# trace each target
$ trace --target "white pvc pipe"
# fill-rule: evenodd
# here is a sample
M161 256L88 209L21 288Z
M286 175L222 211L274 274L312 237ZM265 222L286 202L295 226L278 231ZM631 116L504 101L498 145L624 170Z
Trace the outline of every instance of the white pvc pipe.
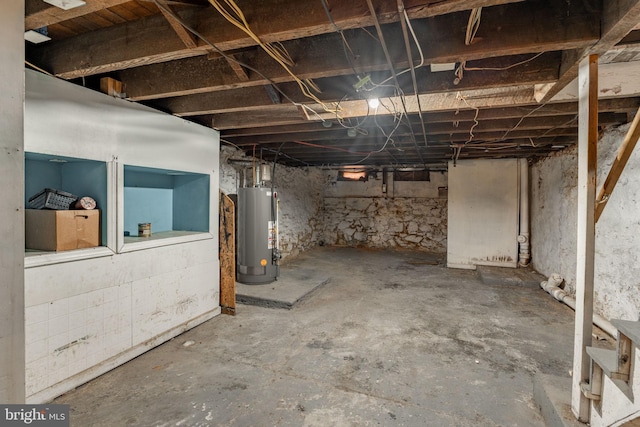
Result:
M529 187L528 160L523 158L519 160L520 202L520 232L517 239L519 244L519 265L525 268L529 264L531 257L530 249L529 212Z
M553 273L546 282L544 281L540 283L541 288L547 292L559 301L564 303L575 311L576 305L575 299L558 286L565 280L558 273ZM618 332L617 328L606 319L595 313L593 315L593 323L608 334L617 339Z

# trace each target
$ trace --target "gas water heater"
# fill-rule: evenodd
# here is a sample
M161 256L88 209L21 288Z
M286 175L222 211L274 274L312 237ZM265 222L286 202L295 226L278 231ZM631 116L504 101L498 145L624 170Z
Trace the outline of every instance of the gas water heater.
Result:
M257 187L242 188L238 189L238 209L237 238L238 247L237 256L237 281L246 284L266 284L275 281L279 273L278 262L280 258L278 232L278 200L277 193L270 187Z

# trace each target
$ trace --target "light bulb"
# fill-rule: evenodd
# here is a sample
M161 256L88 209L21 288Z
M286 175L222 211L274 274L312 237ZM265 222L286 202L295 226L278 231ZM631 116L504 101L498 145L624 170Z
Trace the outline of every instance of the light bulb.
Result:
M373 98L368 100L368 103L371 108L374 109L378 108L379 104L379 100L377 98Z

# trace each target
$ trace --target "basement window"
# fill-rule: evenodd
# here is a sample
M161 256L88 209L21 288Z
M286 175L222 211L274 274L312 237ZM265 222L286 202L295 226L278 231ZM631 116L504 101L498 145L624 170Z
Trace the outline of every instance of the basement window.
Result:
M339 171L337 179L339 181L359 181L366 182L368 179L368 175L367 171Z
M423 169L421 170L394 170L393 174L394 181L398 182L399 181L430 181L430 171L427 169Z

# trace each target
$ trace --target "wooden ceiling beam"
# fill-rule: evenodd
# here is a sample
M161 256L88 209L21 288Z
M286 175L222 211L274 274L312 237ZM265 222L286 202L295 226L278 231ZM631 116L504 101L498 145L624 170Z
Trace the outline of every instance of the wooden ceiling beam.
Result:
M292 77L261 50L253 50L234 55L237 60L250 65L269 78L265 78L253 72L249 75L243 67L234 61L208 60L204 56L123 70L117 73L117 78L127 86L129 99L136 101L189 95L256 86L294 81ZM501 57L469 61L467 66L471 68L458 85L454 84L453 72L432 73L428 66L417 69L420 85L420 92L433 92L447 90L462 90L480 86L495 87L502 81L510 82L549 82L557 80L560 52L550 52L535 58L530 54ZM285 49L297 60L293 70L300 79L315 79L353 74L353 70L343 55L336 55L342 48L341 39L334 34L284 42ZM382 52L371 44L370 36L363 34L350 38L350 46L357 56L353 64L360 73L369 73L385 69L386 65L382 58ZM397 67L408 67L408 63L401 61L396 62ZM344 85L347 90L357 81L352 77L351 85ZM519 66L508 68L523 61L529 61ZM388 76L381 73L381 81ZM407 84L407 91L412 90ZM239 75L237 69L243 70ZM312 50L313 56L308 55Z
M560 71L560 78L554 85L550 87L542 99L542 103L550 100L571 82L577 78L580 62L585 58L593 54L600 55L611 49L634 29L640 20L640 1L636 0L619 0L617 1L604 1L602 5L602 18L600 24L601 32L601 36L597 42L590 46L584 48L569 50L563 53L562 64Z
M575 143L575 137L557 136L537 138L533 145L529 139L517 139L498 142L482 142L465 144L462 142L455 142L443 141L437 145L426 147L420 147L421 153L429 154L433 155L439 153L448 152L453 145L461 146L465 149L473 150L498 149L507 147L536 148L548 148L552 145L570 145ZM342 154L361 154L379 150L384 145L384 141L380 141L376 143L364 141L354 140L350 145L340 146L332 146L328 145L321 147L316 147L291 143L284 146L281 151L291 156L297 157L310 156L319 157L329 153L337 155ZM394 145L387 145L386 149L392 152L400 152L410 153L415 150L415 145L407 141ZM272 146L259 146L255 148L257 153L263 148L262 152L275 150L276 151L280 148L281 144ZM253 150L252 146L241 147L248 150Z
M450 123L427 124L427 135L430 142L445 141L465 142L470 140L506 140L516 138L538 138L542 136L576 135L577 120L573 117L560 116L551 118L547 117L529 118L522 121L516 120L497 120L481 122L478 126L473 127L473 137L471 137L471 130L473 125L455 126ZM346 144L355 139L347 135L347 129L341 128L335 128L330 130L289 134L258 136L232 137L222 135L223 139L239 146L259 144L279 144L283 142L302 141L315 143ZM599 117L601 125L616 125L624 123L626 119L625 115L620 113L602 113ZM357 138L378 141L387 139L378 130L369 128L366 135L359 134ZM412 133L406 126L402 126L392 135L395 141L406 140ZM415 135L420 135L420 127L415 125L413 131Z
M210 60L203 56L122 70L117 73L119 79L127 83L129 99L136 101L211 92L242 87L263 86L267 84L293 81L293 77L261 49L251 48L234 55L233 58L259 71L262 75L245 68L248 79L240 79L233 69L242 65L221 58ZM283 46L294 60L295 64L291 69L300 79L312 79L353 74L353 70L343 54L342 40L335 33L283 42ZM366 33L358 31L346 34L350 45L357 57L353 59L355 68L364 73L386 69L386 64L381 57L382 52ZM397 64L404 67L409 66L405 61ZM190 76L186 80L180 76ZM167 80L166 76L176 76Z
M25 0L25 30L29 30L44 27L93 13L100 10L120 5L132 1L130 0L87 0L86 5L67 10L62 9L51 5L40 0Z
M129 99L136 101L187 95L254 86L263 86L271 82L280 83L292 81L293 77L261 50L254 49L234 56L240 61L260 71L267 79L254 72L250 72L249 78L242 80L231 70L225 61L212 61L202 57L198 57L133 68L119 71L116 77L127 85ZM416 69L422 86L420 92L450 89L460 90L481 85L495 85L502 77L506 81L531 81L536 72L540 82L556 81L560 52L549 52L535 59L532 53L499 57L501 51L489 48L491 58L472 60L477 56L487 55L486 51L478 51L472 56L468 56L467 65L470 69L455 88L453 72L430 73L429 65ZM343 47L341 38L335 34L319 36L284 42L284 46L296 63L291 70L301 79L312 79L353 74L353 69L341 52ZM359 73L369 73L387 69L380 46L372 43L369 35L360 31L354 31L346 34L354 54L353 65ZM400 28L392 28L388 30L390 51L402 52ZM537 42L519 46L520 51L536 52L541 48ZM425 64L445 62L449 59L431 54ZM407 68L408 64L403 56L394 61L397 68ZM514 46L503 46L504 50L510 53L514 51ZM517 67L512 66L521 62L525 62Z
M581 2L561 2L554 7L539 7L538 3L522 2L487 9L483 16L483 23L478 34L478 42L468 46L464 44L464 33L468 17L466 13L452 13L413 23L417 36L430 46L425 52L428 62L447 62L493 56L575 48L591 45L599 38L599 31L594 27L598 14L584 8ZM161 14L91 32L82 36L34 47L29 56L30 61L62 78L74 78L198 55L198 49L186 49L183 44L176 42L173 32ZM266 42L284 41L334 32L335 28L328 20L320 3L315 1L282 0L275 11L269 2L252 2L244 11L252 23L252 30ZM194 27L219 48L225 51L253 46L257 42L227 22L212 7L201 10L185 10L181 18L189 25ZM369 26L373 23L364 0L333 3L333 19L341 30ZM376 7L381 23L397 22L398 14L393 2L379 1ZM424 18L425 10L413 10L413 19ZM270 17L252 21L251 17ZM208 48L203 44L201 55ZM531 27L532 19L538 24Z
M544 59L538 58L540 62L531 64L523 70L516 67L508 70L496 71L470 71L459 85L455 85L453 73L432 73L424 67L418 75L419 81L419 90L422 94L461 90L470 90L482 88L490 88L556 81L559 54ZM271 106L271 99L264 94L264 90L258 87L243 88L155 100L148 104L159 109L181 116L213 114L254 110ZM322 91L317 96L327 103L337 102L348 96L359 96L345 78L326 78L314 80ZM287 96L281 102L307 103L312 100L303 95L297 83L288 82L277 86ZM401 83L405 93L411 93L413 89L410 80ZM492 65L495 61L476 61L477 67L485 63ZM126 83L128 93L131 89L131 83ZM176 76L177 81L183 78ZM503 58L502 63L509 60ZM517 59L510 62L516 63ZM380 92L377 96L383 96Z
M573 102L558 103L548 104L539 109L540 105L521 106L510 108L506 107L481 109L478 113L477 120L485 120L521 117L527 115L535 117L553 116L559 114L577 114L577 103ZM300 124L284 126L266 126L254 128L246 128L230 129L222 131L222 137L229 138L236 136L245 136L324 131L328 129L323 126L321 122L308 122ZM635 112L640 106L640 97L631 98L605 99L599 101L599 112ZM475 114L474 110L468 109L457 111L423 113L425 120L430 123L460 121L458 122L473 121ZM377 120L383 126L393 125L393 119L389 117L382 117ZM412 123L419 127L419 123L415 117L410 116ZM363 127L368 128L376 125L368 122ZM333 120L332 127L335 128L341 126Z
M535 101L533 97L533 88L529 86L512 86L514 87L483 89L455 93L419 94L423 111L456 111L473 108L531 105ZM214 115L214 128L221 130L235 128L260 127L266 122L275 125L281 125L302 123L306 120L299 117L295 121L293 112L298 110L292 105L281 104L267 109L244 112L224 113ZM340 114L344 118L352 118L363 117L369 114L370 110L365 100L342 101ZM307 107L314 112L310 114L311 119L324 120L335 120L335 113L324 111L319 105L311 105ZM407 97L405 100L406 114L416 113L418 107L414 97ZM391 101L400 106L400 99L383 99L385 105L391 105ZM383 108L378 108L378 115L390 115L393 113Z
M319 155L290 155L297 160L287 158L281 155L278 159L295 166L302 164L321 166L344 165L354 165L357 161L359 166L378 166L394 164L401 167L405 166L446 163L453 154L452 148L434 153L421 153L421 158L414 152L409 151L394 154L398 157L403 156L396 162L389 162L385 151L378 153L372 153L370 157L363 162L364 155L352 153L323 153ZM513 147L491 150L466 148L462 150L458 158L513 158L537 156L545 156L551 151L558 151L562 148L554 149L550 147L513 146ZM273 156L263 154L264 160L271 160Z

